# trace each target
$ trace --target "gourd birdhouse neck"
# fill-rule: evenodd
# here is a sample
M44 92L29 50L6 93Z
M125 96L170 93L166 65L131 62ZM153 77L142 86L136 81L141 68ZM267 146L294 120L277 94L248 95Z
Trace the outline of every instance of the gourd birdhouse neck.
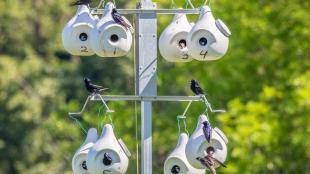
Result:
M86 5L80 5L78 6L77 15L81 15L81 14L85 13L89 14L90 12L90 10L88 6Z
M210 7L206 6L203 6L202 8L201 6L199 19L207 20L208 22L211 21L215 20L211 10Z
M104 10L102 18L103 17L108 16L112 16L112 11L115 7L115 6L112 2L108 2L105 7Z
M176 147L177 148L185 148L186 145L188 141L188 135L184 133L183 133L181 134L180 135L178 141L178 143Z

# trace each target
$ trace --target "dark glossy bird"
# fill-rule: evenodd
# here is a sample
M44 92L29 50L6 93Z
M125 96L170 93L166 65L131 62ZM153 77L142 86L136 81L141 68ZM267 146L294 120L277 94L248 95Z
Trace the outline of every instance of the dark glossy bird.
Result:
M133 31L133 30L132 26L127 23L126 22L119 12L118 12L116 8L115 8L113 9L112 10L112 17L113 19L116 23L121 25L127 30L129 29L132 33Z
M93 94L99 94L103 92L109 88L105 88L103 87L98 85L92 84L90 79L86 78L84 78L85 88L86 86L87 91Z
M209 121L205 121L201 124L203 124L203 132L206 139L209 144L211 139L212 133L212 127Z
M198 81L196 80L191 80L190 89L191 87L192 92L196 94L197 95L204 95L204 91L203 90L199 85Z
M178 165L174 165L171 170L171 173L174 174L179 174L181 169L180 168Z
M112 164L112 159L108 153L106 153L104 154L103 163L104 165L108 166Z
M93 0L78 0L76 1L71 3L70 5L73 6L84 5L88 5L93 2L91 1Z

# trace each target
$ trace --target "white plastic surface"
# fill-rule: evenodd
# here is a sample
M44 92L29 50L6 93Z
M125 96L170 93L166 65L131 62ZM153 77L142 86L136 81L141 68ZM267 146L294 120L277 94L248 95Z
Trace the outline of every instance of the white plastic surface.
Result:
M80 5L78 8L77 12L73 18L66 24L62 33L62 42L64 47L66 51L73 55L82 56L89 56L94 55L94 52L91 47L90 43L91 37L90 38L90 33L98 21L98 18L93 16L90 14L90 10L87 5Z
M90 171L90 174L102 174L106 173L111 174L125 174L127 170L129 161L128 162L128 158L121 147L116 138L114 134L112 126L110 124L106 124L103 129L102 135L91 149L88 154L87 159L88 170ZM104 155L107 154L111 157L112 161L110 165L106 165L103 163Z
M186 155L189 162L193 167L200 169L205 169L205 167L195 158L199 157L203 157L207 155L206 151L209 147L213 147L214 151L213 157L223 163L225 162L227 155L227 144L226 146L227 139L225 135L217 128L212 129L212 132L210 144L207 142L203 132L203 125L202 123L208 119L205 115L200 115L199 118L198 123L196 129L191 136L187 144L186 149ZM220 166L215 166L218 167Z
M78 149L74 156L72 160L72 169L74 174L89 174L89 173L86 161L87 155L89 151L97 140L98 139L98 135L97 130L98 129L92 128L90 129L89 130L86 139L82 146ZM86 167L85 169L85 165L86 163Z
M179 174L205 174L205 170L203 169L197 169L192 166L191 165L188 161L186 156L185 151L186 145L188 141L188 137L187 134L183 133L179 136L179 138L178 143L176 147L168 157L165 162L164 167L164 174L174 174L176 173L172 173L172 168L176 166L179 167Z
M162 33L159 39L159 50L163 58L170 62L188 62L194 59L191 58L188 53L187 41L186 41L188 34L192 28L192 25L189 23L185 14L176 14L171 22Z
M211 10L208 6L203 6L201 9L201 13L199 18L187 37L189 54L195 59L202 61L216 60L220 58L225 55L228 49L230 32L228 28L222 21L218 20L216 21L213 16Z
M91 45L94 51L98 56L105 57L118 57L125 56L129 52L132 45L132 34L130 30L131 29L127 29L119 24L115 23L112 17L112 9L115 8L114 4L110 2L108 2L105 7L104 12L100 20L92 31L91 34L91 38L93 38L91 41ZM129 21L124 17L123 18L126 22L126 23L130 25Z

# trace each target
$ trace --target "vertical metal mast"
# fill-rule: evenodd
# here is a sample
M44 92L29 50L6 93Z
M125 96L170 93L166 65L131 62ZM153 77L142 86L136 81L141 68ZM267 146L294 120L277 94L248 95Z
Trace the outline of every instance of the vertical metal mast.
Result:
M136 69L136 93L140 96L156 96L157 94L156 71L157 73L157 22L156 13L139 13L136 17L136 33L135 37L136 45L135 49ZM141 141L141 174L152 174L152 101L141 101L141 130L142 134ZM138 8L145 9L155 9L156 5L150 0L141 0L139 4L138 3Z

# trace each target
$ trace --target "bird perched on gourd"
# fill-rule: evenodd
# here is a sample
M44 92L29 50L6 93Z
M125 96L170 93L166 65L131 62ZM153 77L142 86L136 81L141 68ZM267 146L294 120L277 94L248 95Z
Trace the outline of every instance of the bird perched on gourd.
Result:
M216 174L216 170L215 167L217 166L221 166L226 168L227 166L215 158L213 156L214 151L209 151L207 155L206 156L202 158L203 157L197 157L196 159L204 166L210 170L211 174Z
M116 23L121 25L122 26L127 30L129 29L133 34L133 29L131 25L128 24L117 10L115 7L113 10L112 8L112 14L111 14L113 19Z

